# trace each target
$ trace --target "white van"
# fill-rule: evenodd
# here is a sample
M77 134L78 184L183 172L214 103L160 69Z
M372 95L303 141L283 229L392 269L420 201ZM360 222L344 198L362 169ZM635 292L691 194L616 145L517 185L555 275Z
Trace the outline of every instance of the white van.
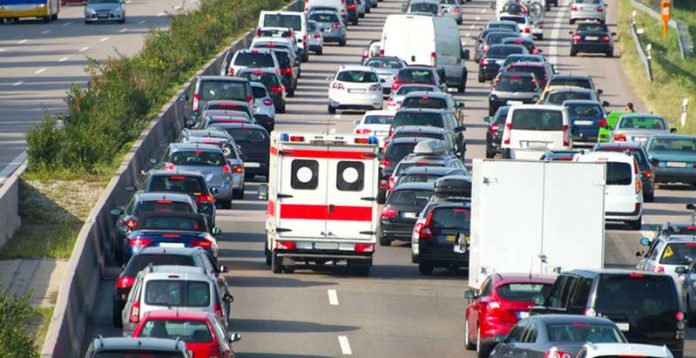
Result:
M585 154L576 156L573 161L582 162L587 162L606 163L605 219L609 221L622 221L629 225L633 230L640 230L642 225L642 211L643 207L642 184L639 171L638 166L633 156L627 153L615 152L592 152Z
M313 9L320 8L332 8L343 17L344 21L347 22L347 17L346 0L304 0L304 10L306 14Z
M308 30L307 25L308 19L306 14L302 12L280 11L261 11L259 17L258 27L279 27L290 28L294 31L298 47L302 50L302 62L307 62L309 58L308 39Z
M467 74L465 62L468 58L468 50L463 49L460 40L458 27L453 17L439 17L411 14L388 15L381 36L381 47L380 51L383 56L395 56L400 58L410 65L418 64L436 67L446 80L448 87L456 87L461 94L465 91Z
M504 158L513 159L540 159L543 153L552 149L572 149L572 139L570 133L570 124L566 109L560 106L544 105L513 105L509 110L505 124L501 146Z

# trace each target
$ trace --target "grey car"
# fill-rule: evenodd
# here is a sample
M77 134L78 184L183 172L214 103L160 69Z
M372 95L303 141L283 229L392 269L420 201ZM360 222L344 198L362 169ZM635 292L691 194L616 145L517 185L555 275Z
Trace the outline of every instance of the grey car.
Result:
M85 24L89 24L99 22L111 22L126 23L126 13L125 0L88 0L84 9L84 20Z
M232 199L236 196L243 195L244 187L244 167L237 165L231 165L224 156L222 151L218 146L205 144L193 143L171 143L165 153L158 167L168 170L176 170L192 171L201 173L214 196L216 202L220 202L223 208L228 209L231 207ZM233 175L237 172L241 173L241 177Z
M270 96L262 82L251 82L253 97L254 95L254 119L270 133L274 129L276 112L273 100Z
M390 94L392 85L400 69L405 67L408 65L404 61L397 57L391 56L376 56L368 59L363 65L374 69L377 73L382 83L383 93L386 97Z
M604 24L606 19L607 4L602 0L573 0L569 7L569 23L572 24L579 20L590 20L599 21Z
M657 134L668 134L671 132L676 132L676 130L671 130L667 121L661 116L649 113L630 113L623 114L616 124L613 133L612 142L623 141L640 143L645 144L652 135Z
M463 8L461 0L440 0L440 13L445 16L453 17L458 25L461 25L463 18L462 13L463 15Z
M531 104L536 102L539 98L540 88L538 82L533 74L525 72L503 72L497 76L493 83L492 89L489 95L489 116L493 116L500 107L505 105L510 101L514 101Z
M318 29L322 32L324 42L337 42L341 46L346 46L346 26L342 17L335 12L331 11L322 10L320 11L311 11L309 14L309 20L316 21Z

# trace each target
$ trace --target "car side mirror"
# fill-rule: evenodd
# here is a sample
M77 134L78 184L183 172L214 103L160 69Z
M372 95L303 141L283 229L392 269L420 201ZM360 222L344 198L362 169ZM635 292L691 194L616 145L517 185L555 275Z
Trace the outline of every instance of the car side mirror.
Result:
M210 192L213 194L218 194L218 192L219 192L217 188L211 188Z
M230 343L234 343L240 341L242 338L240 333L238 333L234 332L236 333L230 333L230 335L229 339Z
M458 102L457 104L457 108L462 109L464 109L465 105L465 103L463 102Z
M464 292L464 297L469 300L473 300L476 299L477 295L476 294L472 289L469 289Z
M675 134L673 133L677 133L677 129L675 128L670 128L670 133Z
M611 105L610 104L608 101L602 101L602 105L603 107L607 107Z
M135 186L131 185L128 186L126 186L125 189L127 192L135 192L137 190Z
M696 210L696 206L694 204L690 203L686 205L686 209L689 210Z
M229 272L229 268L228 267L224 265L220 265L218 269L219 272L221 273L225 273Z
M646 237L644 237L640 239L640 245L643 246L649 246L650 244L650 239Z
M258 188L258 199L264 201L268 200L268 192L269 188L267 184L260 184Z
M638 257L639 258L644 256L644 251L636 251L635 253L635 257Z
M598 95L601 95L605 92L601 89L597 89L596 91Z
M148 162L152 165L156 165L158 162L159 161L155 158L149 158Z
M114 216L119 216L123 213L123 209L121 207L117 207L110 210L110 214Z
M218 227L213 227L211 231L211 233L215 236L216 236L222 233L221 229Z
M675 268L675 273L677 273L679 275L684 275L687 271L686 267L682 266L680 266Z
M491 116L485 116L484 118L483 116L483 121L487 123L491 123L490 122L492 118Z
M465 60L470 60L470 50L468 49L463 49L461 52L461 58Z

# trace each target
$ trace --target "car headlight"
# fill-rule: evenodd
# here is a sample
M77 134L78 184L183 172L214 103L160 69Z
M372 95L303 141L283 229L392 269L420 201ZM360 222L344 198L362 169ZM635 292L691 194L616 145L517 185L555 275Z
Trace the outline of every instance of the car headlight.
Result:
M47 6L44 4L39 4L35 7L38 8L44 8Z

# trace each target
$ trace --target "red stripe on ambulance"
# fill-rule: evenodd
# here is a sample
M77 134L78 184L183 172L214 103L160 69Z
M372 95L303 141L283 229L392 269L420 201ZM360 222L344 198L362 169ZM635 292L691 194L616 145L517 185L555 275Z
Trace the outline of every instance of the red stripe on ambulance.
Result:
M280 211L280 219L287 219L325 220L348 221L372 221L372 207L359 206L317 205L293 204L281 204Z

